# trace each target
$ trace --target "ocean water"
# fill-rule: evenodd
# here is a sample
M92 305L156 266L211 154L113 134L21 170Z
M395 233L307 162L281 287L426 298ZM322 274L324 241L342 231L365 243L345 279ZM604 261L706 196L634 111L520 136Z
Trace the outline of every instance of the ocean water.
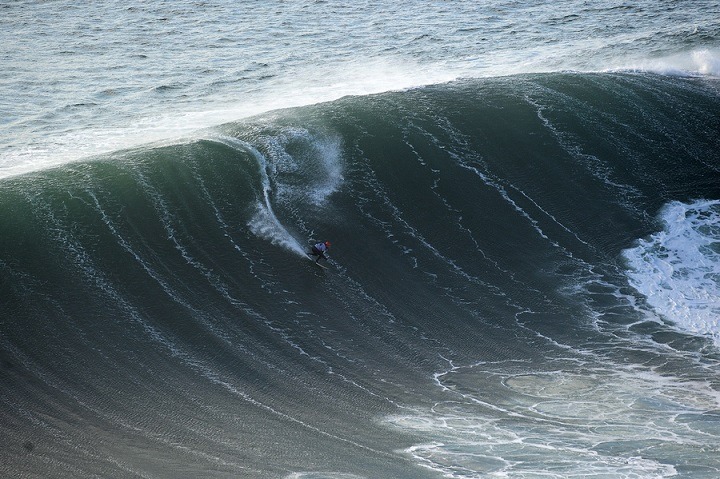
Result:
M0 5L0 475L4 477L233 477L299 479L424 478L718 478L720 470L720 8L716 2L583 2L344 2L318 1L287 2L5 2ZM313 241L332 240L325 271L305 256Z

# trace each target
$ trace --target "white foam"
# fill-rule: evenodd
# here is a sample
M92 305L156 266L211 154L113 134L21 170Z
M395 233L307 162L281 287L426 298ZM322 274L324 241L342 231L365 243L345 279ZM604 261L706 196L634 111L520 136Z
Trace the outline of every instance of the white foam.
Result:
M638 71L677 76L701 76L720 77L720 49L696 49L684 52L654 58L618 60L615 66L605 69L605 71Z
M627 273L631 285L647 298L647 302L657 314L671 321L683 331L712 337L716 345L720 345L720 200L708 201L703 200L688 204L677 202L669 203L661 212L660 217L663 223L663 230L639 241L637 246L623 252L630 268Z
M446 397L432 407L385 417L385 424L423 438L423 442L403 450L419 464L448 477L572 477L662 478L677 475L676 466L691 462L717 471L718 463L713 452L701 449L697 445L715 442L720 431L714 424L698 427L703 422L703 415L718 408L718 396L710 381L693 381L632 366L626 367L616 365L540 372L534 371L531 363L502 362L453 367L448 371L434 375L439 389Z

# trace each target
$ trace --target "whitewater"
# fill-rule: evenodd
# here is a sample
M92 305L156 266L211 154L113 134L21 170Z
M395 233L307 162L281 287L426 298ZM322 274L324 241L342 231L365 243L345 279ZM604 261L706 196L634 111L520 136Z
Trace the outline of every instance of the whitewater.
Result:
M0 4L0 473L5 477L233 477L300 479L544 477L716 478L720 473L720 8L715 2L433 2L141 2L42 2L25 0ZM326 271L313 265L306 254L314 241L332 240Z

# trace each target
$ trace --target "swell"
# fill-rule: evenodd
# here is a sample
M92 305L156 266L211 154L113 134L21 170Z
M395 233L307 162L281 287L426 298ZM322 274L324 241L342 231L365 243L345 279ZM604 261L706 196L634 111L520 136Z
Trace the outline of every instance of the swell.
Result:
M377 418L412 407L431 406L453 387L444 380L462 364L534 364L541 370L553 368L551 358L579 357L600 363L661 362L660 370L692 376L708 373L696 356L715 362L717 354L707 340L675 331L629 286L622 251L661 228L657 214L668 202L720 198L720 101L715 80L624 74L551 74L464 81L280 111L222 126L187 144L129 150L88 162L4 180L0 186L0 263L2 390L0 397L5 443L2 471L35 474L149 475L179 462L189 471L272 477L310 469L316 461L322 468L373 477L380 470L388 477L423 477L411 458L396 451L415 442L412 433L388 431ZM321 271L303 258L311 240L331 239L329 271ZM21 444L37 442L58 469L50 471L40 455L25 455ZM138 442L153 452L148 458L132 453ZM76 448L83 452L75 461L67 454Z

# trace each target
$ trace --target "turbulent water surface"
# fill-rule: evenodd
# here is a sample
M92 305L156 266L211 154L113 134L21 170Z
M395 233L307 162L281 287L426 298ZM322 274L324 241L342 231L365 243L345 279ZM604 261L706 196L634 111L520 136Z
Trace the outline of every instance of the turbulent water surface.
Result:
M0 126L0 473L6 477L230 477L301 479L541 477L716 478L720 473L720 10L714 2L567 2L527 6L522 2L232 2L10 2L0 5ZM317 268L306 255L313 241L332 240L327 269Z

